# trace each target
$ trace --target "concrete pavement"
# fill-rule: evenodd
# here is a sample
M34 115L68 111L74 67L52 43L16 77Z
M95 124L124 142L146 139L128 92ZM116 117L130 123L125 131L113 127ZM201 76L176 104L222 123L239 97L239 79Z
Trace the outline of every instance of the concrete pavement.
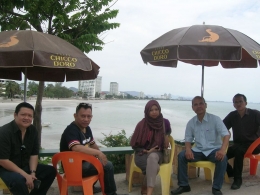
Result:
M257 176L253 177L249 176L249 173L244 173L243 178L243 183L240 189L236 190L231 190L230 187L234 179L230 178L230 183L226 183L224 182L222 189L223 194L226 195L260 195L260 177ZM212 184L211 181L208 181L204 180L204 172L202 169L200 172L201 174L199 178L191 179L189 180L191 188L191 192L187 193L184 193L184 195L212 195L211 188ZM119 193L128 193L128 183L125 178L125 173L121 174L116 174L115 177L116 182L118 191L116 192ZM159 176L157 176L156 185L154 189L154 195L161 195L161 181ZM131 195L140 195L141 187L139 186L132 186L132 192L128 194ZM58 187L56 182L54 182L52 186L52 190L54 191L47 194L49 195L57 195L59 194ZM172 190L177 188L177 176L173 174L172 176L173 178L173 182L174 186L170 188ZM69 195L81 195L84 193L80 192L72 192L72 189L69 189ZM258 171L257 175L260 175L260 167L258 167ZM102 193L98 193L94 195L102 195Z
M234 180L230 178L230 183L226 183L224 182L222 189L223 194L226 195L260 195L260 177L258 176L252 177L248 177L249 173L244 173L243 178L244 178L243 183L240 189L236 190L231 190L230 188L231 184ZM191 192L185 193L182 194L186 195L212 195L211 188L212 183L209 181L204 180L204 175L203 170L201 170L201 174L199 178L191 179L189 180L191 188ZM115 180L117 185L117 189L118 189L117 193L128 193L128 183L125 178L125 173L121 173L123 174L115 174ZM56 180L55 180L47 195L59 195L59 191L58 186ZM157 176L156 185L154 189L154 195L161 195L161 183L160 178L161 177ZM129 195L140 195L141 186L133 186L132 191ZM178 188L177 183L177 176L173 174L172 176L173 178L173 182L174 186L170 188L172 189L170 190ZM67 195L81 195L84 193L80 192L73 192L71 187L69 190L69 194ZM258 171L257 175L260 175L260 167L258 167ZM98 193L94 195L102 195L102 193ZM2 195L2 192L0 192L0 195Z

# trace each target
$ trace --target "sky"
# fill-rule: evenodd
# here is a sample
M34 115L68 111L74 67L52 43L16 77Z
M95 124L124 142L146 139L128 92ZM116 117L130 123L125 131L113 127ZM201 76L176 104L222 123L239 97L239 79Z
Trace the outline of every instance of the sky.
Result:
M177 68L159 67L144 64L141 57L140 52L143 48L155 39L172 29L190 26L200 24L217 25L240 31L260 43L260 16L260 1L256 0L200 0L196 1L192 0L122 0L118 0L112 8L119 10L118 16L110 21L120 23L120 27L106 32L104 41L106 44L102 51L96 51L86 54L100 66L100 71L99 76L102 76L102 91L109 91L110 82L117 82L119 85L119 91L141 91L148 95L161 95L166 93L174 96L193 97L201 94L201 66L196 66L179 62ZM232 101L233 96L237 93L241 93L246 95L249 102L253 102L260 103L260 68L242 69L224 69L220 65L216 67L205 67L204 90L204 96L207 101ZM67 87L78 87L78 82L65 82L63 85Z

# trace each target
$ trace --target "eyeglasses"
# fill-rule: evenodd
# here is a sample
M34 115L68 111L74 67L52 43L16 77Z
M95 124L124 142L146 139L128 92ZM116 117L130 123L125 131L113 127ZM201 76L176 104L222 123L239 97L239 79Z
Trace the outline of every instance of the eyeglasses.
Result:
M92 111L92 104L86 103L80 103L76 108L76 114L78 112L80 108L86 108L84 109L91 108Z

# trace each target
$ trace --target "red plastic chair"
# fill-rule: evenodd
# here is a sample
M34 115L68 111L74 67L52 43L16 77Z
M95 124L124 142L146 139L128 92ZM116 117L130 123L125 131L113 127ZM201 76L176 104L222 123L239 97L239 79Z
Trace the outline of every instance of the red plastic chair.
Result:
M93 184L98 180L99 180L102 190L102 194L105 195L104 190L104 174L103 167L101 163L98 159L93 156L78 152L75 152L69 151L67 152L61 152L54 155L52 159L53 166L56 168L57 173L57 177L60 193L62 195L67 195L68 193L68 186L83 186L83 189L84 195L93 195ZM98 172L98 175L91 176L82 178L82 161L86 161L89 162L94 165ZM57 166L59 161L63 162L62 163L62 166L65 174L61 175L57 170Z
M258 163L259 160L260 162L260 154L253 154L253 152L255 149L260 143L260 138L259 138L253 142L250 146L246 152L244 156L244 158L249 158L250 160L250 175L256 175Z

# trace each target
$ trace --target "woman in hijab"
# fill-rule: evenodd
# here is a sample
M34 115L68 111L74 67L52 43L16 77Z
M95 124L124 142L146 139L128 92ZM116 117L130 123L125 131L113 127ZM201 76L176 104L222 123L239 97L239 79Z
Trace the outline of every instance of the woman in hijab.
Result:
M161 112L161 108L159 104L156 100L151 100L146 104L144 112L145 116L137 125L134 132L130 143L135 152L135 164L141 169L143 174L145 175L141 191L141 195L152 195L153 189L155 185L156 177L159 171L159 167L162 162L163 153L162 152L164 148L168 148L169 144L169 140L168 137L171 133L170 121L164 118Z

